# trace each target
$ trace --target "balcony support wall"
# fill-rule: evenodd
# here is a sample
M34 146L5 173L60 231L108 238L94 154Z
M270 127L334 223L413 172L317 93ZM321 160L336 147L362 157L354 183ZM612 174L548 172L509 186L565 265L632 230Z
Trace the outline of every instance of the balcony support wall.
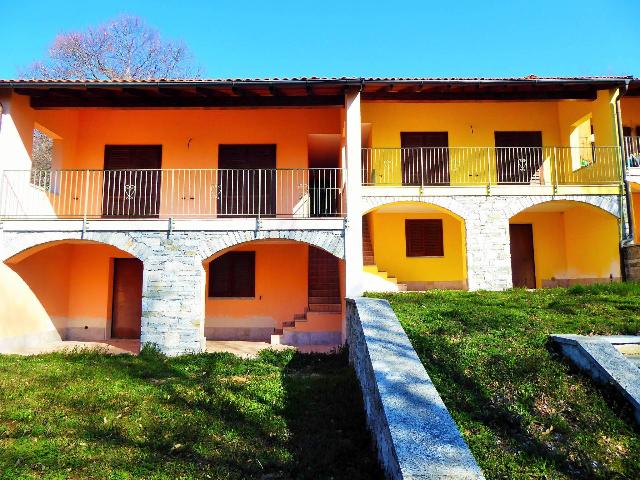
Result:
M362 272L363 260L362 248L361 171L361 134L360 91L352 91L345 96L345 159L348 173L346 187L346 207L347 211L345 227L346 298L354 298L361 296L363 292Z
M4 91L0 96L0 102L2 106L2 111L0 115L0 171L11 169L31 169L31 153L33 130L33 113L28 104L28 99Z

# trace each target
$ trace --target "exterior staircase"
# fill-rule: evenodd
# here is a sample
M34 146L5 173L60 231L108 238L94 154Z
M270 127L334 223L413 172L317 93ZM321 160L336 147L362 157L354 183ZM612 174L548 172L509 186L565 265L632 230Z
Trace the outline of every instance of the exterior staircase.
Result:
M341 312L339 261L336 257L325 251L314 247L309 247L309 312Z
M366 265L363 267L363 271L369 274L374 275L384 281L389 283L388 288L390 289L384 291L407 291L407 285L403 283L399 283L396 277L392 275L385 271L380 271L377 266L378 265L372 264L374 265Z
M375 264L373 247L371 237L369 221L369 215L365 215L362 220L362 230L363 252L363 262L365 266L371 265Z
M295 314L292 320L283 322L281 329L274 329L271 339L271 344L280 344L287 338L287 334L295 334L296 330L308 323L325 316L330 317L341 316L342 310L342 305L340 293L340 283L339 260L331 254L323 250L309 246L308 281L308 306L303 313Z
M368 278L365 274L365 289L371 291L406 291L408 287L404 284L398 283L397 278L385 271L380 271L375 263L374 253L372 243L369 218L369 215L365 215L362 222L363 259L363 271L373 276Z

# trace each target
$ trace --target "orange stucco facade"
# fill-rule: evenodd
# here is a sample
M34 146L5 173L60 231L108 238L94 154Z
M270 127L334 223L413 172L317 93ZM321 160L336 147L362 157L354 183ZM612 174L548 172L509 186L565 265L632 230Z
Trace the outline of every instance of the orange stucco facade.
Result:
M220 253L208 259L203 263L207 274L207 288L209 281L209 264L213 259L230 251L255 251L255 298L219 298L207 296L205 307L205 335L209 338L231 338L268 339L274 329L282 329L283 323L294 320L294 316L304 314L308 308L308 264L309 246L298 242L282 241L251 242ZM299 322L295 327L302 331L340 331L343 314L315 314L313 321Z
M19 297L22 303L32 310L43 309L63 339L103 340L110 338L111 302L114 258L132 258L129 254L107 245L84 242L59 242L19 254L5 263L28 285L28 292L21 283ZM17 321L21 310L14 310L7 313ZM3 289L8 287L5 282Z

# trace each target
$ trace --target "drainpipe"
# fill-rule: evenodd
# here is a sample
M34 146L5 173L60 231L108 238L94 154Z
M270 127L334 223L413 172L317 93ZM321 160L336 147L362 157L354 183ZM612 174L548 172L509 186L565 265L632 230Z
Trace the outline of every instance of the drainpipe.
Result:
M635 228L631 200L631 195L629 183L627 180L627 160L625 151L624 134L622 124L620 103L621 99L628 90L629 81L625 81L624 87L616 100L616 109L617 125L622 161L622 177L626 200L626 211L628 223L628 230L625 237L621 242L621 246L626 246L634 242L635 232Z

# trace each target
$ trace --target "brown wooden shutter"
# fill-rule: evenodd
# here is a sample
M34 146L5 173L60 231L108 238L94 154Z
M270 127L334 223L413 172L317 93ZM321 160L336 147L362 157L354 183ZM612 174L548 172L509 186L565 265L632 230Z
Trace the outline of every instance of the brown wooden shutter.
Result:
M255 252L250 252L229 252L211 261L209 265L209 297L255 297Z
M443 231L442 220L438 219L428 219L410 220L405 220L406 252L406 257L437 256L444 256L443 239Z

